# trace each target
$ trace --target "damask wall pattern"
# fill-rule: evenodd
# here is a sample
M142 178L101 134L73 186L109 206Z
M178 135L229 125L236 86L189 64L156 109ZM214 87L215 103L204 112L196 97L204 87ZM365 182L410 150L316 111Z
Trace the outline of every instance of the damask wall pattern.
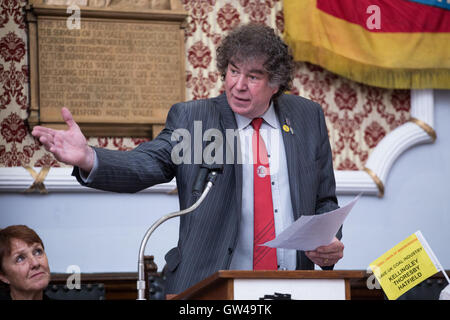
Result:
M292 93L301 95L321 104L325 114L332 146L334 166L338 170L361 170L370 153L381 139L398 126L409 120L410 102L410 90L388 90L365 86L337 76L317 66L306 63L298 63ZM28 89L29 74L27 55L27 32L22 8L27 2L20 0L2 0L0 10L0 167L31 166L65 166L53 158L31 135L26 125L29 104ZM215 50L223 35L239 24L250 22L264 23L275 28L281 36L283 30L283 0L180 0L184 8L189 14L185 33L186 63L186 96L187 100L213 97L223 92L223 84L215 66ZM127 138L97 137L88 139L90 145L120 150L130 150L149 138Z

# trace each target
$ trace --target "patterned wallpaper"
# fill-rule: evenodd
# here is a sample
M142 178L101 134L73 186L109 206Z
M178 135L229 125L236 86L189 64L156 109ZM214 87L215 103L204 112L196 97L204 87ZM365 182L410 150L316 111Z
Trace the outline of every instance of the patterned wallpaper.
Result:
M409 90L389 90L365 86L337 76L317 66L299 62L292 93L301 95L321 104L325 113L332 147L335 170L361 170L371 151L385 135L409 119L410 101ZM65 166L57 162L30 134L25 123L29 108L28 83L27 32L22 9L27 1L15 0L2 0L0 10L0 167L29 166ZM236 25L252 21L266 24L274 27L281 35L283 31L283 0L180 0L185 10L189 12L188 25L185 33L186 63L186 96L188 100L214 97L223 91L223 85L215 66L215 49L223 35ZM121 150L130 150L149 138L144 137L140 139L128 138L97 137L88 139L91 145Z

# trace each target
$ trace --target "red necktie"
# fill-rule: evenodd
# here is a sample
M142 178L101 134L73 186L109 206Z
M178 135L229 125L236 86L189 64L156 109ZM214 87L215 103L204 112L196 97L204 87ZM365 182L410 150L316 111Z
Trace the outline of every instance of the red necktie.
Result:
M269 167L267 152L264 141L260 135L259 130L263 120L262 118L256 118L252 120L252 125L254 129L252 141L254 172L254 234L253 257L253 270L276 270L277 266L276 249L259 245L275 238L275 233L274 218Z

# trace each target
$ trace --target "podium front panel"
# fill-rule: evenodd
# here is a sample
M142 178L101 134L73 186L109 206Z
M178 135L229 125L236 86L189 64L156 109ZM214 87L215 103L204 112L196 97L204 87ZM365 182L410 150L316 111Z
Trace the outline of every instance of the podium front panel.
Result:
M291 294L291 299L298 300L346 300L345 279L234 279L234 300L258 300L266 295L285 294Z

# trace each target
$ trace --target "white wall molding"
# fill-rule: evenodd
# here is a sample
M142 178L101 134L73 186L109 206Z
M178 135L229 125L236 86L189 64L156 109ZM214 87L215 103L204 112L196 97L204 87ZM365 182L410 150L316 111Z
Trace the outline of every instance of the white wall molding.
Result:
M71 176L72 168L68 167L63 168L51 168L44 182L45 187L48 192L104 192L102 191L82 186L78 183L75 177ZM10 168L0 168L0 192L23 192L29 188L33 184L34 180L25 168L21 167L12 167ZM175 191L176 187L175 179L170 182L157 185L146 189L140 192L171 193ZM42 168L35 167L34 169L38 174Z
M411 120L398 127L383 138L371 153L365 165L364 171L336 171L337 194L352 194L363 192L366 194L383 196L386 182L391 168L397 158L408 149L414 146L424 143L432 143L436 138L436 134L433 128L434 124L434 106L433 89L425 90L411 90L411 108L410 112Z
M339 170L335 172L336 186L336 194L341 195L356 194L361 192L365 194L374 195L378 195L378 190L377 186L367 173L363 171L347 171Z
M384 195L384 189L390 169L397 158L408 149L418 144L434 142L436 135L433 128L434 124L434 107L433 90L411 90L411 120L389 133L376 147L369 156L364 171L335 171L336 181L336 194L356 194L362 192L367 195L377 195L381 197ZM97 190L81 186L71 174L72 168L51 168L44 182L46 189L50 192L102 192ZM0 192L22 192L26 190L33 184L34 180L27 170L21 167L6 168L0 168ZM154 186L140 192L174 193L176 189L175 179L170 182ZM42 168L34 168L37 173Z

